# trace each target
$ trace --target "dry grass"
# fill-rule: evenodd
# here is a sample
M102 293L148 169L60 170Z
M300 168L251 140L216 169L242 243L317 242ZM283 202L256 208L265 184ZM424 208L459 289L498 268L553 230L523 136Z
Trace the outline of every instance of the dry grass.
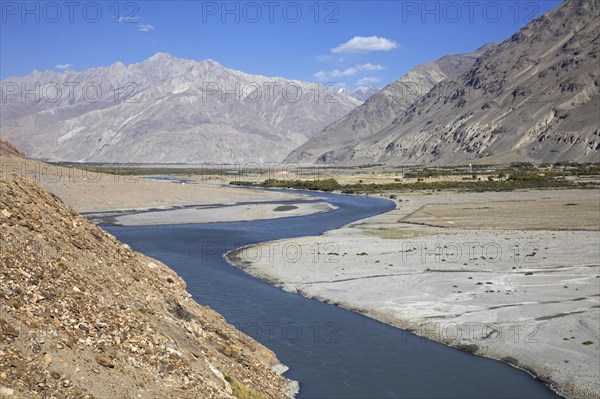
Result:
M225 376L226 381L231 385L233 395L239 399L265 399L264 396L256 392L244 385L234 378L227 376Z
M408 223L423 224L442 227L465 228L489 228L540 230L581 230L596 231L600 230L600 201L595 191L582 192L583 197L577 200L546 200L491 202L487 203L439 204L426 205L415 212L403 218L401 222Z

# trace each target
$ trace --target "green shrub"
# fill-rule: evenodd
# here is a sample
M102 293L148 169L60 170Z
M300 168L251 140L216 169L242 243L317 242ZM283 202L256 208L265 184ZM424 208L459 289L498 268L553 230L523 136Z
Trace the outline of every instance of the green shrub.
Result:
M265 397L242 384L234 378L225 375L225 379L231 386L233 395L239 399L265 399Z

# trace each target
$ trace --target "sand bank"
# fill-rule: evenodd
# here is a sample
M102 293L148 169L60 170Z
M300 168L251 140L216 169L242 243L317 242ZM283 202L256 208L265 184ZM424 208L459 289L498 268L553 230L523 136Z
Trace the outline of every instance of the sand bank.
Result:
M315 213L327 212L336 208L325 202L320 201L316 202L310 202L298 202L288 203L284 205L271 203L257 203L222 206L216 205L187 207L180 209L173 209L156 212L143 212L127 214L113 217L112 222L116 224L130 226L173 224L206 223L243 221L307 215Z

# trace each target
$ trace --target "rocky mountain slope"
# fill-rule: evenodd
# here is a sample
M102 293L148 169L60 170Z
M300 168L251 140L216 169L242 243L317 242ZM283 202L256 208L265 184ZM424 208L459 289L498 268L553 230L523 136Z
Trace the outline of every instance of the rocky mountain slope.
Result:
M1 239L0 268L0 398L233 398L234 392L254 392L269 398L285 398L284 390L289 388L289 381L270 370L278 362L272 352L232 327L217 313L194 302L186 291L184 281L165 265L134 251L80 216L56 197L28 180L15 174L5 173L0 182L0 233Z
M95 68L78 73L73 71L33 73L25 77L9 78L2 82L2 106L0 134L32 157L57 160L79 161L160 163L165 162L221 163L272 162L280 161L292 150L331 122L338 119L361 103L356 99L312 83L253 75L225 68L213 60L196 61L177 58L165 53L159 53L140 63L126 66L119 62L107 67Z
M430 91L436 84L446 79L455 77L466 71L473 65L477 58L489 49L496 45L492 43L478 49L474 52L443 57L439 60L419 65L400 78L369 97L364 104L354 109L347 115L328 126L320 133L296 149L286 158L286 162L326 162L337 159L337 154L347 149L352 148L358 143L373 135L388 125L397 117L403 114L413 102Z
M456 78L441 82L425 96L418 100L386 126L377 125L370 131L374 134L334 146L318 145L317 139L312 140L314 156L301 157L306 145L295 151L289 159L315 160L318 156L331 162L354 164L371 163L404 164L426 163L447 164L478 161L483 162L505 162L522 161L545 162L567 161L600 162L600 120L598 111L600 107L599 78L599 2L592 0L568 0L560 6L537 19L490 51L482 55L469 70Z

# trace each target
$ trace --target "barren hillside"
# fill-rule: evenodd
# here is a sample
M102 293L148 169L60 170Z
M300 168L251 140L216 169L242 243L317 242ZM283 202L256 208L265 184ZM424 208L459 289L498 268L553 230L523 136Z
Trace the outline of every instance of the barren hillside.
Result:
M165 265L134 251L79 215L55 196L17 174L5 173L0 182L0 230L1 242L0 265L0 398L231 398L232 389L251 390L269 398L284 398L282 391L290 382L270 369L277 361L272 352L232 327L217 313L194 302L186 291L184 281Z

